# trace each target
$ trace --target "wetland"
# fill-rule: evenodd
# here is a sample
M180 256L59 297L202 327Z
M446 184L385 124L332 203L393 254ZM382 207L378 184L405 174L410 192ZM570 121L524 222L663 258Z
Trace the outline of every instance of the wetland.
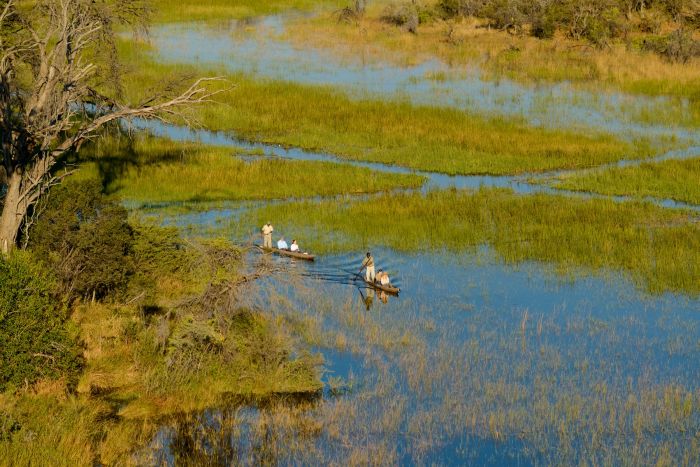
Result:
M120 220L105 229L129 228L129 285L107 301L86 293L62 306L82 346L81 373L73 380L42 378L30 389L12 386L0 396L0 464L251 465L699 465L700 459L700 123L695 82L699 57L684 65L652 59L649 51L576 48L543 61L543 67L566 67L576 63L618 70L572 79L577 70L537 72L521 61L548 54L550 42L501 31L480 31L472 20L426 19L416 34L378 20L389 2L379 2L355 21L339 22L340 1L182 2L159 0L147 37L120 31L114 46L127 71L122 96L138 102L159 82L177 83L191 76L220 76L213 98L172 120L126 119L70 156L76 173L55 189L35 227L53 233L60 211L77 199L82 215L101 195L106 201L89 213L120 212ZM260 252L260 227L272 222L275 242L281 235L317 256L313 263ZM357 273L368 250L401 292L392 296L368 286ZM32 233L26 243L65 270L71 267ZM637 62L646 59L657 68L624 79ZM473 41L445 43L446 27ZM102 230L95 220L86 237Z

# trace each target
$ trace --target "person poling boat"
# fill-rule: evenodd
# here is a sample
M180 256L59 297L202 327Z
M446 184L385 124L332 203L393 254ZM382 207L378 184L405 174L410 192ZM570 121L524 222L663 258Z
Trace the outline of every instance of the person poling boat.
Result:
M380 269L378 275L375 271L375 261L370 252L367 252L357 276L361 278L360 274L364 268L366 270L364 280L370 287L381 290L388 293L397 295L400 291L400 289L391 285L389 275L387 273Z
M362 272L363 269L366 269L365 278L366 282L374 282L376 278L375 268L375 264L374 259L370 252L367 252L365 258L362 263L361 267L358 274Z
M272 224L268 221L261 229L263 237L263 248L272 248L272 233L274 230Z

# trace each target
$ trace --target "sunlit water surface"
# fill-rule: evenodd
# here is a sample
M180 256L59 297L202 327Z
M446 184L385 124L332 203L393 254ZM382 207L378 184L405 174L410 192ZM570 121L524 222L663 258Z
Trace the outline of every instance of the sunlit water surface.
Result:
M700 428L698 409L670 422L661 408L674 405L673 390L697 395L700 390L700 305L698 298L672 294L652 297L618 271L569 271L565 277L545 263L503 264L487 247L471 253L405 254L386 249L373 252L401 290L399 298L367 290L354 275L364 252L359 250L309 263L251 253L251 263L270 262L279 271L263 281L255 305L294 322L304 322L318 337L307 342L325 357L324 392L316 402L214 408L167 421L142 455L163 463L345 463L349 461L386 463L505 464L577 463L581 461L652 463L665 453L699 462L695 438ZM476 70L465 78L435 82L424 78L431 73L446 70L446 64L431 60L412 67L335 60L318 50L298 49L280 38L284 23L277 17L246 25L232 23L214 30L192 25L160 26L151 35L161 60L224 65L231 70L303 83L337 85L356 95L397 96L418 104L451 106L481 113L522 116L538 126L600 128L621 135L677 136L697 142L697 134L681 126L632 118L653 108L685 106L688 102L579 91L568 85L527 86L507 81L484 81ZM333 156L238 140L228 135L136 122L140 126L172 138L261 150L271 156L305 160L337 160ZM553 190L529 183L525 177L460 177L418 172L428 178L424 188L503 186L522 194ZM163 222L202 232L256 204L250 203L231 208L171 217ZM696 148L662 155L659 159L696 157ZM352 161L375 170L409 172L404 168ZM663 206L678 207L678 202L654 200Z

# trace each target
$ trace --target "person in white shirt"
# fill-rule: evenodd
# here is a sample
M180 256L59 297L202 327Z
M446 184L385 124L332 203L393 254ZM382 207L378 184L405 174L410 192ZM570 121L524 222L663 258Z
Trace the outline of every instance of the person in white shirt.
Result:
M390 280L388 274L381 269L377 272L376 277L376 279L381 285L386 286L390 285Z
M262 230L263 238L263 247L266 248L272 248L272 232L274 231L273 227L269 221L268 222L268 223L263 226L261 230Z
M281 250L288 250L289 248L287 243L284 238L285 237L281 237L279 241L277 243L277 248Z
M296 239L293 239L291 244L290 251L294 252L298 252L299 251L299 247L297 242Z

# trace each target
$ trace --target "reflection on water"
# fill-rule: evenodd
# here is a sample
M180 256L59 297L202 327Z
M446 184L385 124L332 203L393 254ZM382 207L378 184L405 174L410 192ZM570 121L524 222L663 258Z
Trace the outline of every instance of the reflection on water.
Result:
M332 52L298 47L283 39L280 34L284 29L284 17L272 16L251 23L234 21L214 27L200 24L169 24L152 28L151 37L157 59L169 62L223 65L230 71L312 85L333 85L347 90L356 96L388 97L404 99L415 104L453 107L483 114L521 116L534 125L569 129L576 128L603 129L625 138L632 136L671 136L698 141L696 131L683 128L683 116L691 115L689 101L664 97L645 97L614 93L582 91L566 83L554 84L523 85L506 79L491 81L483 79L478 69L466 67L457 70L438 60L429 60L413 66L400 66L387 63L368 63L358 60L344 60ZM437 74L451 76L456 79L431 80L426 77ZM642 121L650 116L667 116L657 123Z
M691 442L700 428L700 301L679 295L648 296L618 276L566 278L540 265L526 263L515 267L499 263L487 249L474 255L451 256L428 254L406 255L379 249L377 255L402 281L402 297L382 303L376 292L368 309L369 290L360 295L348 281L325 280L323 273L339 275L362 256L362 252L322 259L318 264L294 264L300 278L287 271L264 281L257 305L293 322L303 322L316 337L314 344L327 360L326 391L323 402L308 408L250 411L234 425L236 436L224 440L238 450L265 444L275 455L273 463L344 463L364 460L363 453L383 459L383 463L421 463L462 464L472 462L518 463L522 464L598 462L643 464L666 453L674 460L686 455L692 465L700 460L697 444ZM213 428L224 413L216 410L198 415L183 429L198 432L203 444L216 443L221 431ZM170 427L162 428L158 449L165 450L180 436ZM281 306L276 294L291 300L295 307ZM284 269L283 257L274 261Z

